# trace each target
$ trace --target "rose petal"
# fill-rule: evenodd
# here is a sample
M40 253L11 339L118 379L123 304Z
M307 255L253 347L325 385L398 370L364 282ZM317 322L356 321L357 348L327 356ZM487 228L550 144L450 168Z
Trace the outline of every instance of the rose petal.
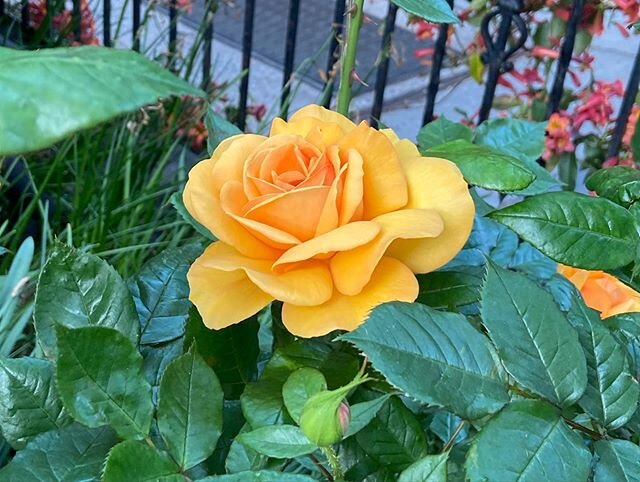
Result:
M307 260L319 255L349 250L367 243L376 237L381 229L380 225L372 221L361 221L345 225L293 247L288 250L274 263L273 267Z
M418 209L406 209L385 214L377 217L372 220L381 226L381 232L375 239L368 243L351 250L336 253L330 262L331 271L337 290L346 295L352 296L360 293L370 280L373 272L391 243L397 239L434 238L440 235L444 228L443 221L437 211Z
M397 210L405 206L408 198L407 180L398 156L393 146L387 137L363 122L355 129L341 139L339 146L341 150L356 149L363 158L363 170L364 174L363 181L364 190L363 195L364 219L369 220L381 214Z
M266 137L252 134L246 134L241 136L237 136L235 141L231 143L217 159L213 167L212 174L212 187L217 194L224 183L231 180L242 181L244 171L246 162L252 155L267 139Z
M255 237L222 210L217 193L214 193L212 172L216 162L213 158L202 161L195 165L189 173L189 178L183 193L183 201L190 214L223 242L233 245L242 253L249 255L267 258L277 258L280 253Z
M363 202L363 180L364 176L362 156L354 149L347 150L347 159L348 167L345 176L342 194L339 202L340 206L339 224L342 225L354 220L355 216Z
M288 331L298 336L305 338L324 335L337 329L348 330L353 330L363 323L371 310L379 304L391 301L401 301L412 302L417 298L419 290L417 281L411 270L395 259L383 257L373 274L370 282L357 296L346 296L336 291L328 302L318 306L298 306L287 303L283 304L282 319Z
M208 267L204 264L210 253L207 249L191 266L187 274L190 290L189 299L197 308L205 325L210 328L221 329L249 318L273 300L273 297L259 289L247 276L243 270L224 271Z
M253 259L242 255L229 246L219 243L215 243L206 250L201 263L204 267L227 271L244 270L249 279L263 291L279 300L304 306L322 304L331 298L333 287L331 277L327 265L319 262L308 262L297 268L283 273L277 273L271 270L272 261L268 260Z
M402 160L408 181L409 199L406 208L427 209L438 211L444 222L444 231L436 238L404 240L396 240L389 248L387 254L403 262L415 273L431 272L449 262L463 247L470 234L474 220L475 208L466 183L457 167L451 162L443 159L423 157Z
M289 123L294 123L308 118L325 123L338 125L342 130L344 134L348 133L356 128L355 124L348 118L334 111L332 111L321 106L311 104L304 107L299 110L290 117Z
M344 131L340 126L334 123L326 122L320 123L317 119L311 118L303 118L293 122L291 120L287 122L279 118L275 118L272 124L270 134L271 136L290 135L295 135L300 136L309 142L320 148L335 144L344 136Z
M381 129L380 132L384 134L392 143L393 146L401 161L408 158L419 157L420 155L416 145L408 139L400 139L395 132L391 129Z
M221 206L225 213L243 227L250 233L265 244L277 250L285 250L302 242L299 239L287 232L278 229L260 222L244 218L241 214L247 202L247 199L243 191L243 187L241 183L237 181L232 181L225 184L220 193L220 200ZM256 253L246 252L242 252L246 255L269 259L272 256L262 256ZM273 254L274 250L268 254Z

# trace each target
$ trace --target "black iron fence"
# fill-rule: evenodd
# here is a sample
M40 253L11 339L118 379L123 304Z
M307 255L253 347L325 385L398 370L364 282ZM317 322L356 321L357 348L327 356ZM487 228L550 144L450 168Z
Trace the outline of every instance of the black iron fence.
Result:
M481 58L487 69L487 77L479 112L479 120L484 121L489 117L500 75L514 68L511 58L524 46L528 36L528 29L523 16L524 0L497 0L496 6L482 19L481 32L486 49ZM565 35L562 40L559 56L547 102L546 117L557 111L564 91L564 83L572 57L580 20L585 6L585 0L574 0ZM383 25L380 50L382 54L376 68L375 85L370 117L370 124L376 126L383 112L385 89L387 85L390 57L389 53L394 31L397 8L391 1ZM242 42L241 70L246 73L240 80L237 124L242 130L245 126L249 91L250 63L253 46L254 18L257 0L245 0ZM300 6L302 2L315 0L289 0L286 5L288 9L283 72L283 86L281 98L281 116L286 117L294 65ZM335 0L333 22L331 26L331 38L326 66L327 75L324 86L322 103L328 107L331 102L336 80L335 69L338 58L340 39L343 34L345 13L348 0ZM618 155L627 122L637 95L640 82L640 48L636 55L607 153L608 158ZM426 125L434 119L436 97L438 93L449 31L448 26L443 24L439 29L435 44L427 87L423 121ZM203 85L208 85L211 78L211 62L213 35L213 21L217 6L217 0L206 1L202 70ZM170 59L176 55L178 27L178 9L177 0L169 0L168 14L169 20L168 51ZM139 51L142 7L141 0L132 0L132 48ZM111 46L111 0L103 0L103 45ZM72 27L75 38L80 39L81 0L73 0L73 12ZM23 36L28 36L30 27L28 2L22 3L20 23ZM0 23L6 15L5 0L0 0ZM452 6L454 0L447 0ZM52 5L54 0L46 0Z

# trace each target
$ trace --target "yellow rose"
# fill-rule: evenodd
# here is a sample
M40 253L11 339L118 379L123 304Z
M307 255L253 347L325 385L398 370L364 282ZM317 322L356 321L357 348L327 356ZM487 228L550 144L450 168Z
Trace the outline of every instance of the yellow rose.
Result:
M419 289L414 273L427 273L449 262L462 247L470 234L475 210L467 186L456 166L448 160L422 157L409 140L399 140L392 130L377 131L363 122L357 126L343 116L312 104L295 113L288 122L275 119L269 137L249 134L235 136L222 141L211 157L192 168L184 193L184 203L191 215L220 239L208 247L189 269L190 298L209 328L220 329L248 318L273 300L283 301L282 319L289 332L302 337L320 336L337 329L352 330L363 322L372 308L385 301L415 301Z
M558 271L576 286L581 293L586 305L601 312L601 317L604 318L622 313L640 311L640 294L623 283L613 276L601 271L588 271L567 266L559 265Z

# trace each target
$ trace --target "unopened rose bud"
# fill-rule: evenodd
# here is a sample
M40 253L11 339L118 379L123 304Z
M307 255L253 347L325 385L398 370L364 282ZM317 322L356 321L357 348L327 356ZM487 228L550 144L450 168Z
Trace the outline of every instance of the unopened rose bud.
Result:
M338 409L338 414L339 420L343 433L346 432L350 422L350 407L347 402L342 402Z

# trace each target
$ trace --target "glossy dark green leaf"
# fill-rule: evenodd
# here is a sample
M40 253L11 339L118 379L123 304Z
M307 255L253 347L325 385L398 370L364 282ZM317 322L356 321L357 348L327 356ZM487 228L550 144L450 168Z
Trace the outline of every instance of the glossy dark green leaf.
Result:
M0 83L3 87L0 96L0 155L16 154L41 149L79 130L94 126L111 118L134 111L161 98L176 95L188 95L204 97L204 93L171 73L158 64L131 50L121 50L88 46L69 48L43 49L34 51L0 48L0 63L3 67L0 73Z
M493 263L489 263L482 293L482 320L497 349L505 368L522 386L560 405L569 406L581 397L587 385L587 371L585 357L576 332L571 326L551 295L525 276L499 267Z
M105 426L91 429L78 424L74 424L64 428L42 434L32 439L24 450L18 451L11 463L0 471L0 479L4 482L97 482L101 480L102 467L109 451L118 441L115 433L110 428Z
M222 432L217 442L216 447L213 453L204 464L206 464L209 473L226 473L225 466L232 446L237 436L247 425L241 410L241 405L239 400L224 400L223 405L223 419ZM250 467L240 470L254 470L254 467ZM192 478L199 476L194 473Z
M185 478L179 474L179 468L168 455L140 442L130 440L122 442L114 447L109 454L104 470L103 482L185 482Z
M283 473L279 471L261 470L257 471L247 471L234 474L221 475L217 476L212 476L201 479L195 482L316 482L316 479L306 475L299 474Z
M180 216L200 234L206 239L212 241L216 241L217 239L209 230L197 221L195 219L186 208L183 201L183 195L182 190L171 195L170 201Z
M207 149L209 154L212 154L221 142L227 138L242 133L240 129L213 110L213 106L210 106L205 119L205 123L208 135L207 142Z
M196 309L193 308L187 321L186 331L184 341L185 351L196 340L199 352L206 362L213 368L221 383L227 398L237 399L243 391L246 384L255 379L257 372L257 362L259 354L258 336L259 324L255 316L236 324L220 330L212 330L206 327Z
M168 342L155 345L140 345L140 353L143 358L143 373L145 378L151 386L153 395L154 404L157 404L157 396L162 376L167 366L175 359L183 354L183 339L178 339Z
M370 423L391 396L387 394L372 400L356 403L350 407L350 420L347 429L344 434L344 438L350 437L360 431Z
M417 140L420 150L424 150L452 141L460 139L465 140L470 142L473 137L473 132L468 126L448 120L445 116L441 116L421 128L417 136Z
M526 120L509 118L487 120L477 128L474 141L478 144L487 146L499 152L510 155L522 161L526 167L534 173L536 180L526 188L515 193L522 195L530 195L539 194L557 188L562 185L549 172L537 163L543 152L546 126L546 122L535 122Z
M453 435L457 432L458 434L454 440L454 445L463 441L469 436L469 427L467 423L461 428L459 426L465 422L461 418L447 411L439 410L433 417L429 426L430 431L434 433L444 443L448 442Z
M300 423L300 418L305 404L310 397L318 393L327 389L327 385L324 375L318 370L313 368L305 367L297 370L288 377L282 388L283 401L288 411L292 418L296 423Z
M597 170L586 179L586 185L587 189L596 192L598 196L606 198L618 204L628 207L640 198L640 172L630 167L620 166Z
M483 270L479 268L475 269L454 269L445 271L438 271L426 274L417 275L420 290L416 302L440 309L449 309L476 302L479 300L483 274Z
M598 457L594 472L594 482L640 482L640 447L632 442L624 440L601 440L595 443L595 452Z
M459 23L459 20L450 7L446 0L431 0L427 2L420 0L391 0L397 5L404 10L411 14L419 17L430 22L439 23Z
M625 348L619 344L611 333L602 322L598 312L586 307L582 299L576 297L573 301L572 308L568 315L570 321L578 332L580 341L586 355L588 383L586 390L579 402L584 411L604 426L610 429L615 429L620 427L628 421L637 409L640 389L638 384L631 371Z
M569 192L555 192L532 197L511 206L492 212L488 216L512 229L522 238L551 258L561 263L586 269L614 269L628 264L634 260L639 240L633 217L627 210L605 199Z
M139 323L135 306L126 284L115 270L105 262L96 256L73 249L58 243L53 250L41 273L37 287L34 319L39 343L46 355L51 358L55 358L55 326L60 325L72 328L87 326L103 326L117 329L135 343L138 338Z
M186 274L191 264L202 251L198 245L192 244L179 248L167 249L147 262L141 269L139 273L130 280L129 285L137 310L140 323L140 344L155 344L169 341L181 337L184 333L184 327L191 305L188 299L189 293L189 286L186 278Z
M166 369L161 381L157 414L159 431L166 442L170 453L182 469L189 469L207 458L213 452L222 430L223 408L223 391L213 370L207 365L193 346L190 351L173 361Z
M467 478L471 482L586 482L590 472L591 455L581 437L566 425L555 408L543 402L535 401L516 401L489 421L474 439L466 460Z
M275 426L265 426L242 434L238 437L238 441L259 453L274 458L293 458L314 452L318 447L309 441L300 428L292 425L277 425Z
M474 329L462 315L437 311L423 305L395 302L381 305L374 309L366 322L355 330L342 336L341 339L348 341L368 356L374 368L382 373L388 381L419 401L444 407L466 418L476 419L499 410L509 400L504 380L500 379L489 341Z
M511 156L481 145L477 145L465 140L459 139L422 151L423 156L444 158L453 162L458 166L467 182L471 185L503 192L510 192L523 189L530 185L536 178L534 173L518 159Z
M96 326L73 329L58 326L56 330L58 342L57 375L58 388L65 407L76 420L90 427L97 427L109 423L122 438L145 438L149 432L153 410L151 395L151 389L142 372L142 358L131 341L114 329Z
M404 405L398 398L392 396L383 406L369 424L355 435L357 442L365 451L367 455L384 467L394 471L401 471L420 459L427 454L427 447L424 434L416 417Z
M65 412L54 381L54 366L46 360L27 357L14 359L6 358L0 359L0 425L3 437L16 449L23 448L26 443L36 435L68 425L71 421L69 416Z
M231 444L224 465L227 473L231 474L235 473L259 470L265 468L268 458L262 455L238 441L236 437ZM248 424L245 424L240 431L239 434L250 432L251 430Z
M406 469L399 475L398 482L447 482L447 463L448 453L444 453L437 455L429 455L416 462Z
M617 332L623 332L628 334L633 337L640 337L640 313L635 313L622 313L605 318L602 322L611 330Z

